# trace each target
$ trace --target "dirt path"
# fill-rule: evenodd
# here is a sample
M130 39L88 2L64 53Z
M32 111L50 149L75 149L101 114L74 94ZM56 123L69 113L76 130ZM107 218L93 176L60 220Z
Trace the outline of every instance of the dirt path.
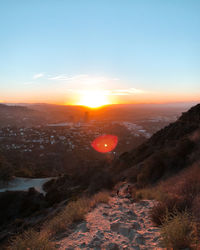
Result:
M161 249L159 241L160 234L158 228L153 226L149 217L149 211L154 202L149 200L141 201L133 204L129 199L121 197L121 198L115 196L110 198L109 204L100 204L93 210L87 214L85 221L77 225L72 234L58 242L58 249L108 249L112 250L123 249Z

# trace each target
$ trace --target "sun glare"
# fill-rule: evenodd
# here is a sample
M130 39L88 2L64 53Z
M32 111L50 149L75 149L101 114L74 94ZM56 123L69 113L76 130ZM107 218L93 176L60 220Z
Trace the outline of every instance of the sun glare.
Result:
M107 95L102 91L83 91L85 92L81 93L80 102L77 104L80 105L86 106L92 108L96 108L109 104L109 101Z

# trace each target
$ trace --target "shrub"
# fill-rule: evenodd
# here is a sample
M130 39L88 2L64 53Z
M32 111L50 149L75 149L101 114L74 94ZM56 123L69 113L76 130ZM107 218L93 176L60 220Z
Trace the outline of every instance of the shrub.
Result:
M180 212L186 211L184 210L187 209L187 200L184 199L184 197L170 196L172 197L168 196L170 197L166 197L165 200L162 201L155 205L152 209L150 213L151 218L155 225L160 225L163 223L163 219L164 219L168 212L171 213L175 210L176 210Z
M11 242L10 247L9 245L8 250L47 250L51 250L56 249L53 243L49 241L48 235L44 232L38 232L32 229L27 231L26 231L22 234L12 239Z
M150 216L152 221L155 225L161 225L163 223L164 217L165 217L167 213L167 209L166 204L165 204L161 202L160 202L154 206L150 212Z
M150 199L150 200L154 199L158 201L161 201L165 199L167 195L166 195L160 187L155 187L157 188L146 188L137 190L134 192L133 193L133 198L137 199L135 200L146 199Z
M0 155L0 181L7 182L12 179L13 172L12 167L6 160L3 156Z
M200 195L197 195L192 204L192 212L195 217L195 218L199 223L200 221Z
M109 193L107 192L100 192L96 194L92 197L92 198L90 202L90 207L94 207L96 204L101 203L108 203L109 199Z
M162 241L165 247L175 249L181 249L185 248L190 247L196 243L196 226L194 222L192 222L191 216L186 212L180 213L175 211L174 213L168 213L166 216L162 225L161 231Z

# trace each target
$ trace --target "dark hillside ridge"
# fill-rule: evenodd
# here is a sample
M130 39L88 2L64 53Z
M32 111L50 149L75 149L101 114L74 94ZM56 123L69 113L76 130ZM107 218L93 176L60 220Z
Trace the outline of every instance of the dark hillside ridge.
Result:
M0 104L0 127L14 126L21 127L29 127L37 125L45 124L46 121L44 116L43 113L34 110L28 107L22 106L11 106L3 104Z
M130 179L139 185L143 186L154 183L162 178L167 177L192 164L200 158L199 150L200 152L200 136L197 136L195 140L191 139L194 133L200 135L200 103L183 114L176 122L172 123L159 131L139 147L129 152L123 153L115 163L112 170L116 173L116 177L119 174Z

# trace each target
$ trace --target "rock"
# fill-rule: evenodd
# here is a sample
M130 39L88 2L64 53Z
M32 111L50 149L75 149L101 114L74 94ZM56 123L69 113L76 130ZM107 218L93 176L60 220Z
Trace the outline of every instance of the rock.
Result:
M141 228L140 224L136 222L133 222L132 227L133 229L140 230Z
M151 232L158 232L160 230L157 228L149 228L148 231Z
M120 249L118 245L119 244L114 243L110 243L106 246L106 250L119 250Z
M127 227L120 227L119 232L120 234L126 237L131 241L133 240L135 233L136 232L132 229Z
M143 210L140 214L140 216L146 217L144 216L146 215L144 211Z
M130 210L126 212L126 214L132 217L136 218L137 216L138 215L131 210Z
M130 230L128 227L120 227L119 229L119 233L124 236L127 237L128 237Z
M140 247L139 246L135 246L135 245L131 247L131 249L136 250L140 250ZM147 247L147 249L148 249L148 248Z
M111 207L107 204L103 204L102 207L106 209L109 209Z
M139 202L140 205L145 207L149 207L150 205L149 201L148 201L143 200Z
M100 237L95 236L94 237L90 243L89 243L88 247L94 249L97 247L100 247L102 243L100 239L98 238ZM99 248L98 248L96 249L101 249Z
M158 237L154 237L152 241L152 242L156 242L159 241L160 237L161 236L156 236Z
M98 231L96 234L96 236L100 239L102 239L104 237L104 233L102 231Z
M120 234L126 237L130 240L132 240L135 234L135 230L131 228L131 225L129 226L125 224L120 223L116 222L118 223L112 223L110 227L111 227L111 230Z
M113 223L110 225L110 229L115 232L118 232L119 230L119 226L120 228L121 223L116 222L118 223Z
M85 222L82 223L77 226L76 232L88 232L87 223Z
M86 243L84 242L78 246L81 248L85 248L86 247Z
M139 237L138 235L135 239L136 243L140 245L144 245L145 244L145 240L143 236L141 234Z
M55 248L60 248L61 244L55 244Z

